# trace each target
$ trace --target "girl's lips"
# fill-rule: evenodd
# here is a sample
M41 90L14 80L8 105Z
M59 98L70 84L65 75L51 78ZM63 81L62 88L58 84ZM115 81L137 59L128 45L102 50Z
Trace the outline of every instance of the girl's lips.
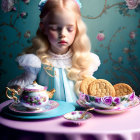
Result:
M57 43L62 44L68 43L65 41L60 41Z

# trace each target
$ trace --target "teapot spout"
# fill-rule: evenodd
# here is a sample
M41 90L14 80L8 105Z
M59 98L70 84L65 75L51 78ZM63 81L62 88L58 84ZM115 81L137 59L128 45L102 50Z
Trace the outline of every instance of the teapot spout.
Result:
M54 93L56 90L53 88L52 90L48 91L47 92L48 95L50 99L53 97Z

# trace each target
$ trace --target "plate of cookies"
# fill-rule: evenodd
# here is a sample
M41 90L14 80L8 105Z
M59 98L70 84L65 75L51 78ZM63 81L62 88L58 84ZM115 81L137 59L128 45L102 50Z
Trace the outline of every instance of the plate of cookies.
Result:
M108 113L116 111L119 112L128 110L126 109L132 107L133 107L139 104L139 100L131 86L125 83L118 83L114 85L113 85L108 81L104 79L96 79L89 77L91 78L85 78L82 82L80 86L80 93L79 98L77 101L78 104L83 107L86 108L94 107L96 112L97 109L99 113L100 109L102 113L103 110L105 110L104 112Z

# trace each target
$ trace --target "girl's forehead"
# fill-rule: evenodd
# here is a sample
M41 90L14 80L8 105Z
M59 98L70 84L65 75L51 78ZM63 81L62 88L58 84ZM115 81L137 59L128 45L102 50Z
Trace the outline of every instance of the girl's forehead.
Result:
M70 25L68 24L72 25L75 25L76 23L76 14L75 16L74 12L64 9L60 9L62 10L53 11L55 12L50 12L47 19L47 23L50 24L62 24L67 25L65 24Z

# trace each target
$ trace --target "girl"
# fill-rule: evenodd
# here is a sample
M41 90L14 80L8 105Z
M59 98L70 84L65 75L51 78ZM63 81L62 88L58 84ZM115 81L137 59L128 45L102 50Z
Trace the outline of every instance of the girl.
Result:
M79 89L80 84L81 80L88 76L92 76L97 69L100 64L100 60L96 54L90 52L91 47L90 42L87 36L86 31L86 27L81 18L80 9L80 4L78 0L42 0L39 5L41 10L40 19L40 24L36 36L32 41L32 46L26 49L23 54L17 58L19 65L23 67L26 71L22 75L13 80L9 82L8 86L18 85L22 87L22 88L30 84L36 79L38 84L48 87L48 91L55 87L56 92L54 93L53 100L61 100L65 101L70 102L76 105L76 100L78 99Z

